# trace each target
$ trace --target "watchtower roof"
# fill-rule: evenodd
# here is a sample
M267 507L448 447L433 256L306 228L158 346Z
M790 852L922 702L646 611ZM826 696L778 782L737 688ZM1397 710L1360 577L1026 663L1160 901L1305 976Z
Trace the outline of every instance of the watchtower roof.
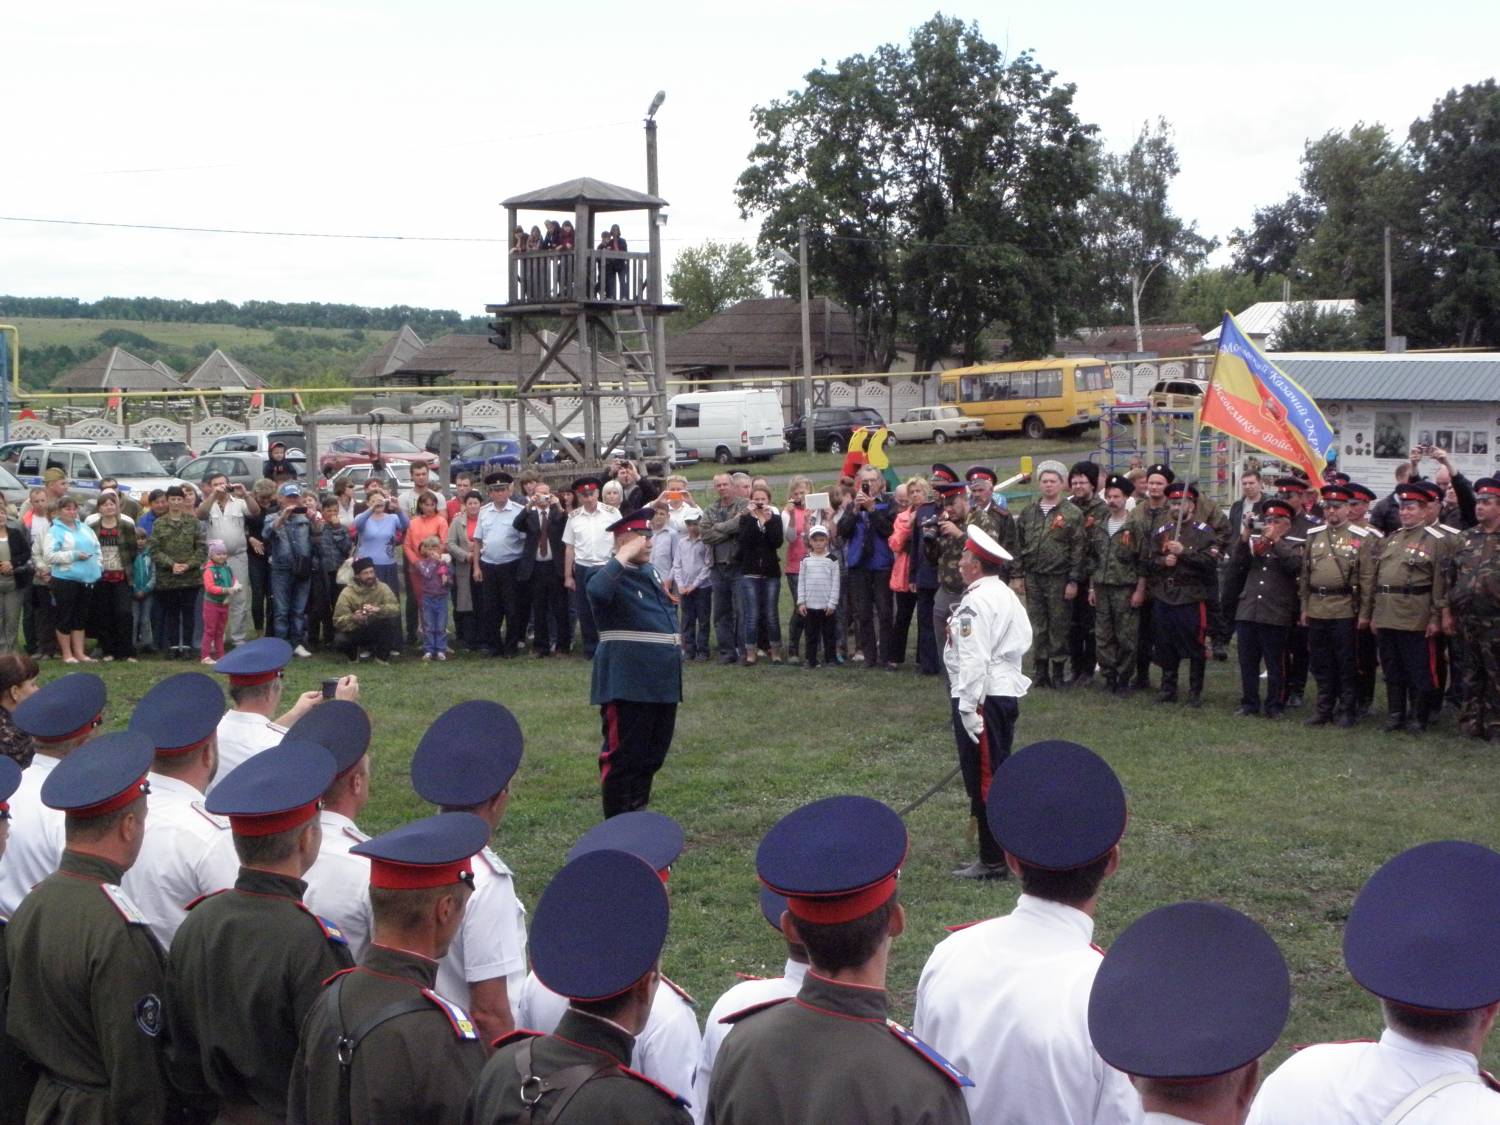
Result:
M502 202L504 206L530 210L548 210L572 213L580 201L587 203L593 212L639 210L667 206L667 201L656 196L611 184L592 177L581 177L508 198Z

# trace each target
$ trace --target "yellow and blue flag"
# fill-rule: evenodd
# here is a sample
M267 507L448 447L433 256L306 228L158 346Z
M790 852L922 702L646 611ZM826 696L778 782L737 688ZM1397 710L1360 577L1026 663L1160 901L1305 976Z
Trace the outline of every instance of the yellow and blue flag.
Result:
M1200 423L1216 428L1263 452L1303 469L1311 480L1320 480L1336 446L1336 437L1311 395L1266 358L1242 332L1231 314L1225 313Z

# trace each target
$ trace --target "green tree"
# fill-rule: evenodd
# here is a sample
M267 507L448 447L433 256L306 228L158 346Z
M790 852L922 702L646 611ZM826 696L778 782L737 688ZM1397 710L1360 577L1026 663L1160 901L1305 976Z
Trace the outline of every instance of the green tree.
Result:
M1459 346L1500 346L1500 89L1493 78L1450 92L1434 105L1431 115L1412 124L1409 140L1422 232L1422 257L1432 280L1428 296L1431 336Z
M1283 277L1271 273L1257 280L1253 273L1230 267L1200 268L1184 276L1175 288L1172 303L1164 314L1168 320L1194 323L1205 332L1220 325L1224 311L1238 312L1259 301L1280 300L1282 292Z
M1169 124L1161 117L1155 124L1145 123L1130 149L1122 154L1097 153L1101 173L1099 187L1085 206L1087 234L1085 261L1089 276L1097 278L1096 306L1109 322L1127 312L1135 331L1136 351L1144 350L1142 335L1143 297L1154 276L1199 265L1215 244L1174 213L1168 199L1169 187L1181 168Z
M1321 308L1314 300L1294 303L1287 308L1270 345L1276 351L1340 351L1359 349L1368 344L1353 316L1336 310Z
M810 272L817 288L828 291L867 324L876 365L888 370L899 334L910 333L919 370L955 350L972 359L985 329L1001 321L1017 353L1045 355L1057 332L1075 328L1082 224L1078 206L1095 185L1088 127L1072 111L1073 86L1059 84L1025 52L1009 59L972 24L938 15L914 30L907 44L889 44L807 73L804 88L752 111L758 139L736 189L742 214L762 217L761 246L791 246L801 217L808 220Z
M680 330L699 323L739 301L762 296L763 267L756 261L751 247L743 241L723 242L708 240L699 246L687 248L679 254L668 276L668 284L672 299L683 306L682 312L674 316L674 328Z

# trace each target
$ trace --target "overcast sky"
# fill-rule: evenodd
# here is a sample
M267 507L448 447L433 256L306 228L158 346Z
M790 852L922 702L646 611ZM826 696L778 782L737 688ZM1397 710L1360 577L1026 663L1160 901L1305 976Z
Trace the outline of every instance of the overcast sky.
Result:
M583 174L644 190L643 114L657 88L668 92L660 113L661 193L670 201L667 252L710 238L754 240L756 225L740 221L732 190L753 142L749 109L786 93L814 66L906 38L930 10L886 0L762 0L745 6L698 3L520 5L458 0L258 0L254 2L56 0L8 5L0 49L0 104L6 107L0 215L284 231L505 238L502 198ZM1012 5L965 2L942 10L971 20L1012 54L1024 48L1078 89L1074 107L1115 148L1126 147L1144 120L1164 115L1175 127L1183 171L1173 191L1177 210L1221 242L1259 206L1294 188L1303 140L1362 121L1382 121L1400 135L1448 89L1494 76L1500 3L1438 0L1423 4L1298 2L1102 4L1068 0ZM485 302L503 299L504 242L387 242L136 231L0 222L0 292L97 298L105 295L403 303L482 313ZM644 250L644 223L625 223L625 233Z

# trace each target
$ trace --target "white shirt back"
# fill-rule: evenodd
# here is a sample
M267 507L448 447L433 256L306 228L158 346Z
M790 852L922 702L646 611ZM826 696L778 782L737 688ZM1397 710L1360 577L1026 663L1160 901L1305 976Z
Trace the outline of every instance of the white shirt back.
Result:
M470 982L506 977L508 1003L517 1027L523 1026L518 1017L519 998L527 973L525 909L516 896L512 871L487 847L473 858L475 885L459 930L445 957L440 961L435 991L467 1010L470 1005Z
M1127 1076L1104 1063L1093 1047L1086 1024L1089 993L1103 956L1092 944L1093 919L1075 908L1023 894L1011 914L966 927L937 944L919 979L913 1031L976 1083L964 1092L972 1120L978 1125L1131 1125L1141 1120L1140 1100Z
M370 943L373 929L373 916L369 893L370 861L362 856L349 854L352 847L369 839L347 816L325 809L320 814L322 841L318 859L303 877L307 885L302 901L316 914L337 924L348 941L350 951L357 962L361 961Z
M702 1047L694 1080L693 1114L695 1121L702 1122L705 1116L712 1073L718 1052L725 1038L735 1026L719 1022L725 1017L763 1003L796 995L800 989L808 968L806 963L786 960L782 977L742 980L722 994L709 1011L702 1036Z
M1317 1044L1297 1052L1266 1078L1253 1104L1246 1125L1378 1125L1406 1096L1432 1080L1450 1073L1478 1074L1477 1058L1466 1051L1426 1044L1387 1027L1378 1043L1366 1042ZM1447 1087L1418 1105L1403 1120L1403 1125L1493 1125L1500 1122L1500 1095L1482 1083L1460 1083Z
M11 816L9 840L4 855L0 860L0 914L11 917L31 888L57 870L65 843L65 813L44 806L40 797L41 786L60 760L39 752L22 774L19 786L10 799Z
M234 886L240 866L227 819L208 813L203 805L203 796L195 787L180 779L152 772L147 776L151 787L145 833L140 855L121 881L122 888L147 919L165 950L186 915L186 906L200 896Z
M216 785L236 767L256 754L280 744L286 733L285 729L263 716L249 712L230 710L225 712L217 727L217 740L219 755L219 766L215 777L209 784L207 792L211 793Z

